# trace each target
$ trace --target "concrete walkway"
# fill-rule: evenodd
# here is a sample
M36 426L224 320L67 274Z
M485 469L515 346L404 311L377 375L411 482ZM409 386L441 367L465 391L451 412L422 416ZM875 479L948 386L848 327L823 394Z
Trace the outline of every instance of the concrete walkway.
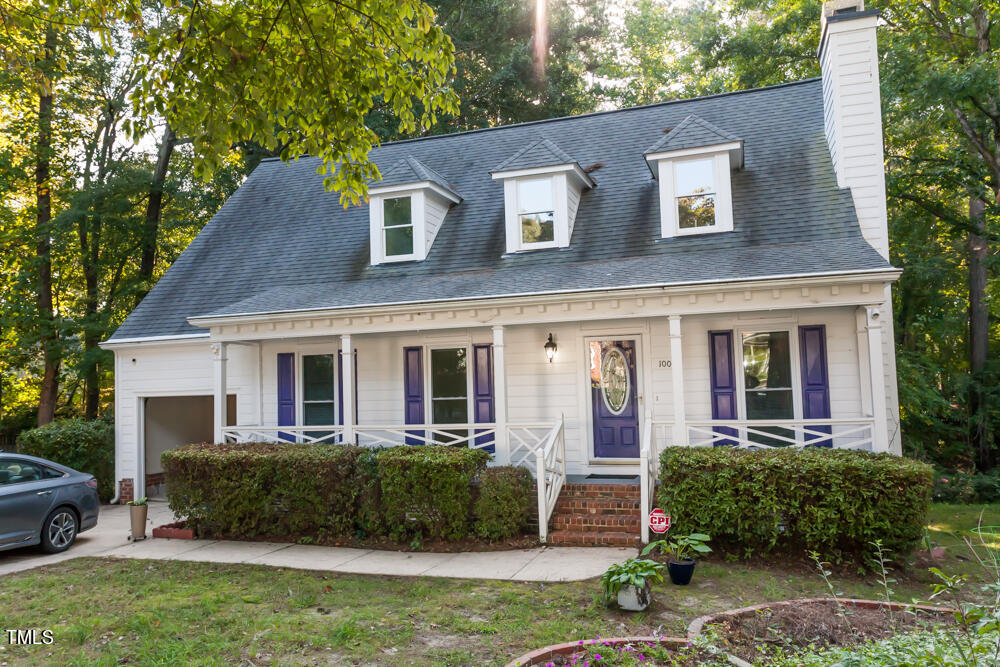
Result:
M429 576L526 581L575 581L599 576L612 564L635 555L635 549L610 547L547 547L509 551L450 553L405 552L273 543L208 540L178 540L150 538L136 543L128 543L129 518L127 506L103 507L98 527L80 535L75 545L63 554L45 555L32 548L0 553L0 575L33 568L81 556L92 556L227 563L243 563L334 572L410 576ZM149 528L171 522L173 518L165 503L151 502L149 508Z

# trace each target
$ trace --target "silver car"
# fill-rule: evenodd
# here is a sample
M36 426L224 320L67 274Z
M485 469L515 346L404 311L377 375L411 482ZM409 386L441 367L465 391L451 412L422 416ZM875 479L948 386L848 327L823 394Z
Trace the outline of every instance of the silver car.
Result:
M97 493L97 481L92 475L80 472L47 460L22 454L0 452L0 551L32 545L41 545L42 550L48 553L58 553L69 548L79 533L94 527L97 523L100 505Z

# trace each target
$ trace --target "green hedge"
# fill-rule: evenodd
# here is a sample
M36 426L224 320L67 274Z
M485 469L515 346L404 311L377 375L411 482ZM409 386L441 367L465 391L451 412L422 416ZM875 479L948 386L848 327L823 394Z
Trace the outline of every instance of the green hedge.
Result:
M356 518L356 500L360 493L356 481L356 463L361 453L360 448L347 446L271 445L258 443L241 445L200 444L169 450L162 455L170 508L179 515L184 516L199 535L259 536L344 535L354 531Z
M478 496L474 502L475 528L476 534L481 537L493 540L505 539L524 532L528 522L531 506L531 495L534 490L534 481L529 471L524 467L491 467L482 473Z
M114 427L111 422L103 420L64 419L36 428L20 432L16 440L18 452L44 458L94 476L98 482L98 493L101 499L106 501L112 498L114 490Z
M477 513L487 525L477 532L488 537L507 537L523 529L533 487L529 472L522 469L484 470L490 454L479 450L430 446L401 447L377 451L347 446L250 443L239 445L190 445L165 452L162 458L170 507L202 536L322 538L355 535L362 537L389 535L397 539L415 537L454 540L470 537L476 527L471 518ZM481 477L480 498L489 498L493 508L473 510L474 482Z
M932 467L915 461L886 454L823 449L747 451L727 447L705 448L671 447L662 452L658 497L660 506L673 517L676 533L700 532L710 534L715 545L745 557L782 552L798 556L809 550L819 552L823 558L837 562L849 560L868 565L872 541L879 540L899 558L911 551L921 536L927 519L932 485Z
M381 487L381 500L390 535L397 539L413 536L436 539L460 539L469 536L472 483L485 468L491 456L484 450L441 446L402 446L382 451L378 458Z

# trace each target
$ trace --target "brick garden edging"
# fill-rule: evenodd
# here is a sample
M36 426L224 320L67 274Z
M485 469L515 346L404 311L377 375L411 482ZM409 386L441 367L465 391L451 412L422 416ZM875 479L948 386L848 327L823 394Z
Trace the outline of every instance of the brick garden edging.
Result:
M194 530L186 527L186 523L182 521L152 528L152 536L156 538L181 539L188 540L195 540Z
M596 644L612 646L632 642L657 642L664 646L671 648L679 648L691 643L687 640L679 638L648 636L644 637L626 637L594 639L550 645L527 653L508 663L505 667L524 667L543 664L558 655L569 655L579 650Z
M825 603L839 603L863 609L878 609L887 607L892 611L900 611L908 609L937 613L955 613L956 609L945 607L895 602L887 603L883 601L855 599L813 598L806 598L766 603L702 616L693 620L689 625L687 631L689 641L699 636L705 625L716 623L726 619L747 615L771 608L802 604Z

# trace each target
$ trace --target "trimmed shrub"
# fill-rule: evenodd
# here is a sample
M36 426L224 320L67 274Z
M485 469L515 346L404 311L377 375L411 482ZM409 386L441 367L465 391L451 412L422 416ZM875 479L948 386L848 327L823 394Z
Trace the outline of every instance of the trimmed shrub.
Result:
M658 497L661 507L674 518L677 534L700 532L712 535L712 543L745 557L782 552L798 556L807 551L816 551L825 559L837 562L851 559L867 567L873 541L878 540L898 558L908 554L920 539L925 525L931 496L932 468L925 464L887 454L822 449L747 451L727 447L705 448L670 447L661 454L661 471Z
M489 468L482 473L478 496L473 505L473 510L475 517L475 531L478 536L493 540L505 539L524 532L528 522L531 505L531 495L535 490L533 478L527 468L510 466Z
M262 536L345 535L354 532L358 492L356 463L361 453L360 447L252 443L236 445L197 444L169 450L162 455L170 508L178 515L187 517L190 526L200 535Z
M17 438L17 449L22 453L47 459L94 476L98 483L98 493L101 499L106 501L112 498L114 491L114 426L108 421L102 420L62 419L40 427L20 432Z
M381 452L378 457L383 511L391 536L397 539L413 536L452 540L461 539L469 535L472 481L482 472L491 457L487 452L477 449L427 445L394 447Z
M356 481L358 492L355 527L359 537L364 537L384 534L385 524L382 507L381 482L379 476L379 463L378 459L381 449L363 449L356 460Z

